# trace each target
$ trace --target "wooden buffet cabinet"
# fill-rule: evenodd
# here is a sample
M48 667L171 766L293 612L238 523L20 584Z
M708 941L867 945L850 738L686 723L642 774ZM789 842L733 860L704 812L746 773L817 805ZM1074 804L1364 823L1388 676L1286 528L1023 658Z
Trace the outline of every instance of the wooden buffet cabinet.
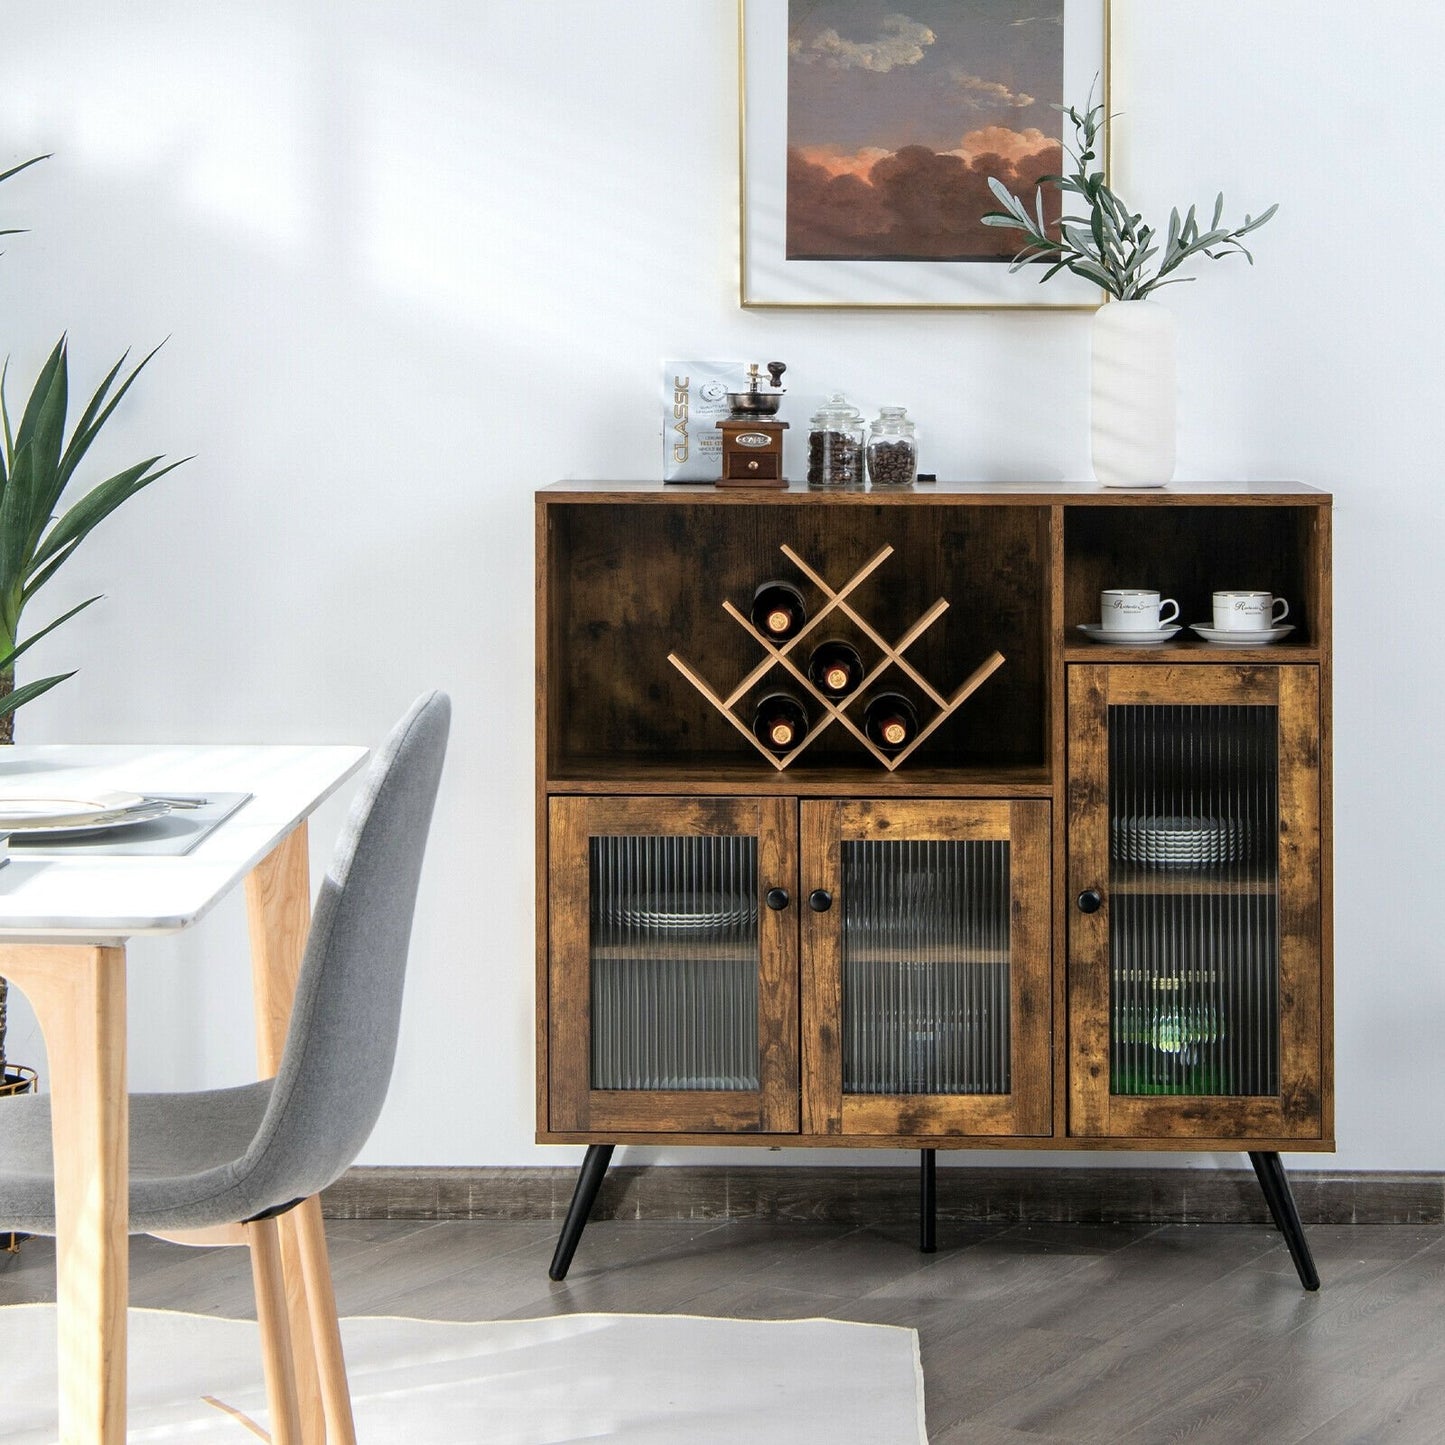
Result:
M1306 1288L1318 1284L1278 1152L1333 1149L1330 788L1330 496L1298 484L1181 484L1150 492L1005 484L930 484L901 493L725 490L646 484L561 483L537 493L538 1141L590 1145L551 1273L563 1277L617 1143L889 1147L923 1151L924 1247L931 1247L934 1150L949 1147L1247 1151ZM1289 600L1291 633L1273 646L1211 646L1186 628L1161 646L1097 645L1081 632L1108 586L1152 587L1180 602L1182 623L1209 622L1214 589L1263 588ZM919 703L922 741L893 768L865 745L858 723L868 695L897 683ZM753 744L747 725L756 696L781 684L806 700L813 732L785 766ZM855 694L833 707L803 677L810 646L832 636L855 642L869 672ZM809 620L793 641L769 645L746 621L754 587L774 577L798 586ZM997 650L1005 661L954 707L955 689Z

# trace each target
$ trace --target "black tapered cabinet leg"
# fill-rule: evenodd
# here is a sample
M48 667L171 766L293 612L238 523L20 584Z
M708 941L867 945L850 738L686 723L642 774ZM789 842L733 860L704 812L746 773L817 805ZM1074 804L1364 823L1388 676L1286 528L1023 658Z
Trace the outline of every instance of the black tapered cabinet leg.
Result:
M601 1186L615 1147L610 1144L595 1144L588 1147L549 1270L550 1278L559 1282L565 1278Z
M936 1151L932 1149L922 1149L920 1155L920 1252L931 1253L936 1252Z
M1275 1152L1249 1152L1249 1157L1275 1224L1283 1236L1302 1285L1308 1291L1319 1290L1320 1281L1279 1154Z

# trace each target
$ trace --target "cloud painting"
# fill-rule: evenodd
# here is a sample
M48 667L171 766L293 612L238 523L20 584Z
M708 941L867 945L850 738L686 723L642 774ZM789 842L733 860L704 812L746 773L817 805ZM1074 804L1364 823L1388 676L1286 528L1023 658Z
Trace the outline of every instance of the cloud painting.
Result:
M1062 170L1061 121L1051 106L1062 102L1064 0L789 0L787 133L786 255L789 260L996 261L1008 259L1017 249L1016 237L981 225L980 216L995 205L985 182L995 175L1014 192L1032 196L1039 177ZM1057 217L1057 192L1045 195L1046 217Z

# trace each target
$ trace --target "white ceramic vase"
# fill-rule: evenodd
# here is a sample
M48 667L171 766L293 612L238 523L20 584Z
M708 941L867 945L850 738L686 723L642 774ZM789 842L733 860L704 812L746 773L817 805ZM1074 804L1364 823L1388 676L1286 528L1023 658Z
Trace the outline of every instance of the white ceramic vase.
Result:
M1172 479L1175 466L1176 408L1176 328L1173 313L1158 303L1146 300L1110 301L1096 311L1092 326L1091 396L1091 451L1095 478L1105 486L1148 487L1164 485Z

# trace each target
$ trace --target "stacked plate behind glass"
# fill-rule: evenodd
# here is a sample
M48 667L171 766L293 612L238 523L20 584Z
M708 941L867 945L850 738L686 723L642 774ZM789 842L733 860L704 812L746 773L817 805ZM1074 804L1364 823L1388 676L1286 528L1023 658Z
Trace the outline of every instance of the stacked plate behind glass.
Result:
M1255 840L1253 824L1245 820L1194 815L1138 815L1114 819L1112 825L1112 852L1115 859L1147 867L1164 868L1193 868L1217 866L1245 861L1253 855Z

